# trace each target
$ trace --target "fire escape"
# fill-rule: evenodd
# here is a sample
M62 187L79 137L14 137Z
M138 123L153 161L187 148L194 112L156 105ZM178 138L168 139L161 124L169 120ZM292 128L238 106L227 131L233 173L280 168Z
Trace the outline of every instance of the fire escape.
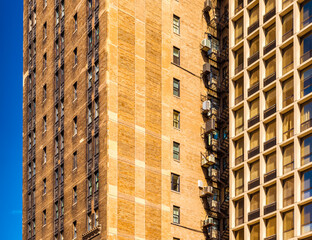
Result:
M228 212L229 202L229 198L228 179L229 175L228 154L229 150L228 127L229 122L228 95L229 86L228 79L228 0L206 0L204 4L203 14L207 24L207 31L204 38L201 43L201 49L203 58L205 62L203 66L202 79L207 90L207 94L202 96L202 115L204 123L201 129L201 135L205 144L206 152L201 153L201 166L206 179L207 186L200 186L200 196L205 210L207 214L206 219L201 221L201 226L206 239L213 240L224 240L229 239L229 227L228 222L229 216Z

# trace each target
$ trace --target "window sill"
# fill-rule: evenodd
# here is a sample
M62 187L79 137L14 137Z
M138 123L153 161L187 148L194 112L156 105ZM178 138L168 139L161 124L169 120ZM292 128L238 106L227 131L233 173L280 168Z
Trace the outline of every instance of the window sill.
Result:
M173 190L170 191L177 194L182 194L180 192Z
M77 65L79 64L75 63L73 67L73 69L77 68Z
M78 29L75 29L73 33L73 35L75 35Z
M77 167L76 167L74 168L73 168L72 172L77 172Z
M176 98L179 99L181 99L181 97L176 95L172 95Z
M180 37L181 36L180 33L177 33L173 31L174 34Z
M172 128L178 131L180 131L180 128L174 127Z
M175 162L180 163L180 160L176 159L173 159Z

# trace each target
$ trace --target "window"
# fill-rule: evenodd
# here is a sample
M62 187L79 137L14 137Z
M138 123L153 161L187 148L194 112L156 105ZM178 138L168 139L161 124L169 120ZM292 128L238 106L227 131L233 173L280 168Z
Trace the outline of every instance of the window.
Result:
M46 194L46 179L47 178L43 179L43 194Z
M237 170L235 174L235 195L239 195L239 194L243 193L244 189L244 170L243 168L238 170Z
M176 47L173 47L173 63L177 65L180 65L180 49Z
M240 229L242 230L238 230L235 234L235 240L244 240L244 229Z
M77 133L77 116L73 119L73 122L74 134L72 135L76 135Z
M235 81L235 104L237 104L243 100L243 95L244 83L243 78L241 78Z
M61 16L62 18L65 14L64 0L62 0L61 3Z
M258 98L254 99L254 100L250 102L250 119L251 119L258 116L259 114L259 98Z
M301 234L303 234L311 231L312 229L312 204L310 204L303 207L302 206L301 219Z
M174 78L173 81L173 95L179 97L180 97L180 80Z
M256 37L250 41L250 56L255 56L253 55L259 54L259 37Z
M272 25L265 29L265 44L266 46L276 40L276 26L277 25L273 24Z
M260 194L261 193L257 192L251 195L250 196L250 212L252 212L258 210L260 207Z
M58 202L56 202L55 205L55 219L58 219L59 215L59 211Z
M99 67L98 63L99 62L95 63L95 69L94 67L95 71L95 82L99 80Z
M74 30L76 31L78 27L78 25L77 12L74 16Z
M283 239L291 239L294 235L294 212L292 211L288 211L283 214Z
M61 150L65 149L64 148L64 132L61 132Z
M283 206L285 207L294 203L294 178L292 177L285 180L284 179L283 186Z
M239 200L235 203L235 212L236 220L235 222L236 226L240 225L244 223L244 200L243 198Z
M47 88L46 84L44 84L43 89L43 101L46 100L47 94Z
M292 103L293 101L294 93L293 82L293 78L291 78L282 83L283 89L283 107L284 107Z
M95 209L94 214L94 226L97 227L99 223L99 216L98 209Z
M74 54L74 65L76 65L78 60L77 52L77 48L75 48L73 52Z
M74 100L78 99L77 98L77 83L76 81L73 85L74 95Z
M176 142L173 142L173 159L178 160L180 160L180 144Z
M173 127L179 129L180 127L180 112L179 112L175 110L173 110Z
M274 55L273 57L269 59L265 62L266 70L266 78L264 79L270 79L268 78L276 74L276 59Z
M273 217L267 220L266 221L266 237L268 237L276 235L276 217Z
M92 123L92 106L91 103L88 107L88 124Z
M43 118L43 132L46 132L47 130L47 125L46 118L46 114Z
M250 81L249 79L250 88L251 88L258 85L259 83L259 67L256 68L250 71L249 76L250 74Z
M180 207L174 206L173 207L173 223L178 224L180 224Z
M77 223L75 220L73 223L73 238L76 239L77 237Z
M291 45L289 46L284 49L283 48L282 54L282 56L283 60L282 58L283 74L284 74L291 70L292 68L293 70L293 45Z
M176 174L172 173L171 174L171 190L178 192L180 192L180 176Z
M294 130L294 117L293 110L292 110L283 115L283 140L285 140L293 136Z
M73 204L76 204L77 202L77 186L74 186L73 189Z
M308 0L306 0L301 6L300 21L301 19L301 28L303 28L308 25L312 22L312 1Z
M274 88L265 93L266 107L266 109L268 109L276 105L276 89Z
M47 66L47 53L44 53L43 58L43 69L45 70Z
M180 34L180 17L179 17L175 15L173 15L173 32L177 34Z
M92 51L92 32L90 32L88 36L88 50L89 52Z
M255 179L259 178L259 161L257 161L250 164L250 181L254 180Z
M268 205L276 202L276 185L272 185L272 186L266 188L266 205Z
M94 175L95 177L95 191L96 193L99 189L99 173L97 170Z
M73 154L73 169L76 169L77 167L77 152L76 150Z
M289 145L284 147L283 150L283 170L284 174L293 170L294 166L294 145L292 144Z
M276 137L276 124L275 120L273 121L269 122L271 123L266 124L266 141L270 140Z
M311 126L312 112L312 101L309 101L305 103L304 104L301 108L301 131L303 131L307 129Z
M276 170L276 153L274 153L276 152L272 153L266 156L266 173L268 173L272 171Z
M64 214L64 200L62 197L60 203L61 201L61 216L65 215Z
M88 179L88 196L91 196L92 194L92 177L91 175Z
M302 192L301 196L301 200L303 200L312 196L312 170L310 169L311 170L306 171L302 174L301 185L301 192Z
M95 44L96 46L98 42L99 44L99 25L96 25L95 28Z
M46 224L46 210L43 210L43 226L47 225Z
M36 174L36 161L34 158L33 163L33 173L32 171L34 177Z
M44 147L43 150L43 163L46 163L47 159L46 147Z
M249 26L250 26L258 22L259 20L259 5L256 6L250 10L250 21Z
M257 224L253 224L255 225L250 226L250 239L255 240L260 240L260 227L259 223Z
M243 39L243 17L242 17L236 21L235 24L235 43L237 43Z
M92 159L92 141L91 139L88 143L87 153L88 157L88 160Z
M87 216L87 230L90 231L92 227L92 221L91 214L90 212Z
M243 63L244 55L243 48L238 49L235 53L235 74L236 74L242 70L243 70Z
M47 5L47 0L42 1L44 2L44 9Z
M237 134L241 133L244 129L244 109L242 108L238 110L235 113L235 134Z
M293 35L293 13L292 11L283 16L282 21L282 33L283 35L282 40L285 41L291 36Z
M265 3L265 13L267 13L273 10L274 8L275 10L275 0L266 0Z
M95 111L94 109L95 113L95 120L99 115L99 100L97 97L94 101L94 105Z
M311 44L312 38L312 33L310 32L304 36L301 40L301 63L305 62L307 60L311 57L312 47L312 42Z
M94 154L95 156L99 154L99 137L97 134L94 138L95 145L94 148Z
M244 138L240 138L242 139L237 140L235 144L235 163L236 165L241 163L242 161L243 163L244 157L243 159L244 151Z
M47 37L47 23L46 21L43 25L43 39L46 39Z
M253 131L255 132L250 133L250 150L254 149L258 147L259 147L259 129L257 130Z
M312 92L312 67L309 67L305 69L301 72L301 95L302 97Z

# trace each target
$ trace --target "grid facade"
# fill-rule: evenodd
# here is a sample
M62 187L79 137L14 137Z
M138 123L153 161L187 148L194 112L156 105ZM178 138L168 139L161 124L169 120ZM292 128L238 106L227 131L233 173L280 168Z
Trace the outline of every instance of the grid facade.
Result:
M311 220L310 176L311 164L311 120L310 99L312 98L310 86L311 72L311 47L310 43L312 26L311 21L311 1L240 0L230 1L229 10L230 18L229 22L230 34L229 74L230 80L229 90L230 124L230 180L230 239L310 239L312 235Z

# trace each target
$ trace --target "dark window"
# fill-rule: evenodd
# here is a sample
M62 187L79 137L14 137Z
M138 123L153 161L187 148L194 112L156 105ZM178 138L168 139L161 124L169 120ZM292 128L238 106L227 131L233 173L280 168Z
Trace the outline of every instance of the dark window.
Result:
M47 55L48 54L44 53L43 58L43 69L46 69L47 65Z
M173 15L173 32L177 34L180 34L180 17L179 17L175 15Z
M175 191L180 192L180 176L176 174L172 173L171 174L171 190Z
M74 134L72 135L76 135L77 133L77 116L73 119L73 122Z
M43 181L43 194L46 194L46 177Z
M73 85L74 95L74 100L78 99L77 98L77 83L76 81Z
M96 138L94 139L95 143L95 154L94 152L95 155L99 154L99 136L98 135L94 137Z
M74 16L74 27L75 31L76 31L78 27L77 16L77 12Z
M76 150L73 154L73 169L76 169L77 167L77 152Z
M43 226L46 225L46 210L44 210L43 213Z
M43 101L46 100L47 94L47 90L46 83L43 87Z
M91 196L92 194L92 177L91 175L88 179L88 196Z
M97 170L95 174L94 173L95 177L95 192L99 190L99 173Z
M74 204L77 203L77 187L76 185L73 189L73 202Z
M43 39L46 39L47 35L47 22L45 22L43 26Z
M46 163L47 159L46 147L44 147L43 150L43 163Z
M174 78L173 81L173 95L176 96L180 97L180 80Z
M179 130L180 126L180 112L179 112L175 110L173 110L173 127L178 128Z
M180 49L176 47L173 47L173 63L177 65L180 65Z
M47 123L46 116L44 116L43 119L43 131L46 132L47 130Z
M302 190L302 195L301 200L308 198L312 196L312 170L310 170L303 173L301 183L302 187L301 192Z
M75 48L73 52L74 54L74 65L76 65L78 60L77 52L77 48Z

